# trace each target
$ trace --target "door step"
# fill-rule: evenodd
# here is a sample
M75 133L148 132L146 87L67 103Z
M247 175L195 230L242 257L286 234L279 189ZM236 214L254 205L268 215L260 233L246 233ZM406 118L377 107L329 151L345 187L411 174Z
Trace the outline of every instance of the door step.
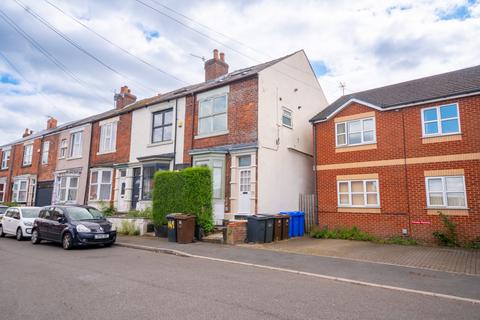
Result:
M218 231L202 238L202 241L205 242L210 243L223 244L224 242L223 231L219 232Z

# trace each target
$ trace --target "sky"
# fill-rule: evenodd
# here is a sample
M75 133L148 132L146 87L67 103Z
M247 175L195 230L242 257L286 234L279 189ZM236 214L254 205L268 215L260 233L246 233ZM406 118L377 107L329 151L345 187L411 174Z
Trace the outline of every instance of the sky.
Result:
M0 2L0 115L0 144L5 144L21 137L26 127L37 132L45 128L48 117L53 116L62 123L83 118L113 108L113 95L126 84L140 100L204 80L203 57L210 58L215 47L224 52L231 71L274 59L301 49L305 51L330 104L342 94L340 83L345 84L345 94L480 64L480 0L401 1L397 0L315 1L247 0L239 1L97 0L5 0Z

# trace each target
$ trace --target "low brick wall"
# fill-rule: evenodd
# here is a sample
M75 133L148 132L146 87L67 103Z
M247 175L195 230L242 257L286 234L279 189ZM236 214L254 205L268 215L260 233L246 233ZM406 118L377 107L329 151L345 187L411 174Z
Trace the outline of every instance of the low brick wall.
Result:
M227 224L226 239L225 243L233 245L243 243L245 242L247 235L247 221L232 221Z

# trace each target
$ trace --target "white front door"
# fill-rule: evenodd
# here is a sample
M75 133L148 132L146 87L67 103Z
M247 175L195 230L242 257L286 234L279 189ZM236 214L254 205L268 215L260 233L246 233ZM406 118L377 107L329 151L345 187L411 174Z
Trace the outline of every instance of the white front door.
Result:
M131 200L127 200L126 197L127 178L126 177L126 169L121 169L119 170L118 171L119 177L118 181L117 206L117 210L120 212L127 212L129 208L128 207L128 202Z
M243 169L239 171L239 213L246 213L250 214L251 212L251 169Z

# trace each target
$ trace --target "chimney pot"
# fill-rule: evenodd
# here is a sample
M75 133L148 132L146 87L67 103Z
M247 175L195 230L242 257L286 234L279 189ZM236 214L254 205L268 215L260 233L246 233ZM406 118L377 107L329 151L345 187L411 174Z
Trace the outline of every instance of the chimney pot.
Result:
M213 58L214 60L218 60L219 58L219 53L218 49L214 49L213 52Z
M27 129L29 128L26 128L22 136L22 138L24 138L32 134L33 132L34 131Z
M213 52L213 59L212 59L205 61L204 67L205 71L205 81L209 81L215 79L228 73L228 69L229 67L227 63L225 61L224 52L220 53L220 57L219 58L219 53L217 49L214 49Z
M121 109L126 106L135 102L137 98L135 95L131 94L131 90L127 86L123 86L120 88L120 92L119 94L115 94L114 97L116 109Z
M58 121L55 118L51 117L47 120L47 129L53 129L57 127L57 125Z
M220 61L225 62L224 57L225 55L222 51L220 54Z

